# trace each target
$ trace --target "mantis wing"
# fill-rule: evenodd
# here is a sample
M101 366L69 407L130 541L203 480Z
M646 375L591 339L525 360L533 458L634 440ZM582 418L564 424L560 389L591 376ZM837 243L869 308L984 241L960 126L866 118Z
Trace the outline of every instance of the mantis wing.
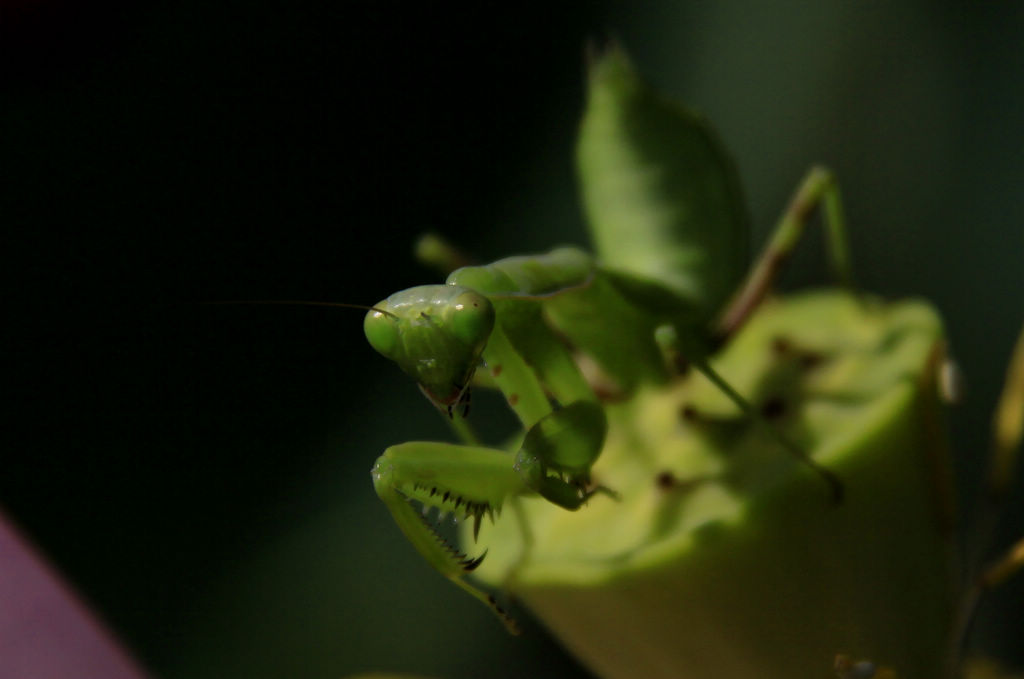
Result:
M585 214L601 264L636 295L645 298L644 307L660 306L660 291L669 290L679 301L678 313L690 315L690 323L708 322L735 290L748 261L749 225L736 168L709 124L700 116L658 96L638 77L621 48L613 47L593 60L589 73L588 99L577 148L577 165Z

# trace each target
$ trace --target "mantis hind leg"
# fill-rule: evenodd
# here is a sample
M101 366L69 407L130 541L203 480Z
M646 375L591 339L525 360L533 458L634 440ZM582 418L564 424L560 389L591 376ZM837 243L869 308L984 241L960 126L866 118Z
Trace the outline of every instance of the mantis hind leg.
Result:
M815 208L821 206L828 243L828 254L832 269L840 283L849 290L854 288L852 268L840 193L834 174L827 168L815 166L806 174L778 223L772 235L739 292L730 303L718 321L716 332L721 339L728 338L738 330L765 296L802 235L808 220Z

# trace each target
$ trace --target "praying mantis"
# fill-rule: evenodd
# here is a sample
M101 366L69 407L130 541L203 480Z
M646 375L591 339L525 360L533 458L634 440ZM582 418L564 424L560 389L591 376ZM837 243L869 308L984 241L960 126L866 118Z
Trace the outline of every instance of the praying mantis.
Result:
M736 168L704 118L660 97L639 78L621 49L613 47L591 57L587 105L581 126L577 158L583 205L598 256L572 246L455 270L443 285L425 285L398 292L375 305L366 315L364 329L370 345L412 377L426 396L450 419L465 443L409 442L389 447L372 466L373 486L403 533L431 566L491 609L514 633L516 625L492 597L463 579L485 556L470 557L445 541L417 505L473 521L475 536L484 517L491 519L518 496L534 494L568 510L577 510L599 492L614 497L614 480L608 488L590 479L590 468L602 451L607 425L601 398L575 358L582 353L595 363L618 399L642 384L666 384L689 365L707 377L781 449L821 478L833 502L842 501L843 483L775 428L709 364L709 357L738 330L763 299L814 211L821 206L830 240L830 259L841 281L852 286L840 194L830 171L814 167L803 180L765 248L747 274L749 226ZM481 445L465 423L471 384L484 371L522 424L524 434L514 453Z

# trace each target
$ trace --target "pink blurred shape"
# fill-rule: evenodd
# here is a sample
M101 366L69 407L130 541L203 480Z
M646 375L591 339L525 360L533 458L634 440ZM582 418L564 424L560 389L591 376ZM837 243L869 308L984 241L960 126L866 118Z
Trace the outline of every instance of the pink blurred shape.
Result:
M147 675L114 640L103 624L98 621L54 571L27 543L0 513L0 679L146 679Z

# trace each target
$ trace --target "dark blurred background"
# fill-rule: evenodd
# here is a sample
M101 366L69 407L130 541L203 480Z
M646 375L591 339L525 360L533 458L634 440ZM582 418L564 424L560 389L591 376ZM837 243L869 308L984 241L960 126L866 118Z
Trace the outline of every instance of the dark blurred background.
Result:
M359 311L294 307L199 305L212 300L305 299L370 304L400 288L437 279L412 261L411 242L423 230L436 229L485 259L585 241L574 192L571 155L581 102L583 45L590 36L617 35L653 82L710 115L738 159L760 242L808 164L821 160L837 170L844 190L858 275L867 288L892 296L925 295L941 309L968 383L967 400L953 418L961 484L970 490L988 446L989 419L1007 358L1024 316L1024 14L1015 3L717 3L530 2L488 7L320 2L73 3L54 0L0 1L0 221L3 225L5 407L0 503L153 672L164 677L336 677L359 670L393 669L447 677L587 676L535 627L522 639L508 638L486 610L432 572L405 542L371 489L368 467L387 444L448 435L444 424L411 383L364 344ZM1021 644L1023 587L1020 579L983 607L976 636L985 650L1005 655ZM808 238L785 284L825 282L820 236ZM1020 495L997 539L1006 543L1024 527Z

